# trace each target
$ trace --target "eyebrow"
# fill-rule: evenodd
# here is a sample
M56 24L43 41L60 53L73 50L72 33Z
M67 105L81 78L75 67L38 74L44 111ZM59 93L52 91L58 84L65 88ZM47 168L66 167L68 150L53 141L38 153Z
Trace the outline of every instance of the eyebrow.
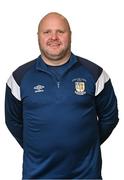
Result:
M62 31L64 32L69 31L65 28L61 28L55 29L47 28L49 29L45 28L47 29L43 29L39 30L42 32L47 31Z

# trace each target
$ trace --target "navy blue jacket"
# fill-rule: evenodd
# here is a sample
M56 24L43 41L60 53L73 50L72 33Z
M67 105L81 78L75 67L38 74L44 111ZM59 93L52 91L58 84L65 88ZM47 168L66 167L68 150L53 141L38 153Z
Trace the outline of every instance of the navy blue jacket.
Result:
M97 65L83 58L71 54L69 62L60 77L55 77L55 75L51 73L46 65L40 56L36 59L21 66L13 72L7 82L6 88L5 107L5 111L6 123L10 131L19 143L24 148L23 171L23 179L101 179L101 167L102 163L101 156L100 145L107 139L118 122L117 100L109 77L103 69Z

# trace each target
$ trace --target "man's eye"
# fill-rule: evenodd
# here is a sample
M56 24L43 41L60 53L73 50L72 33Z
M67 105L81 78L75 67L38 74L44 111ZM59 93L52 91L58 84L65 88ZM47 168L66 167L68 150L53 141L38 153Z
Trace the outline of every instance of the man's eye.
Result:
M49 31L44 31L44 34L49 34L51 32Z
M63 34L64 32L65 31L59 30L58 33Z

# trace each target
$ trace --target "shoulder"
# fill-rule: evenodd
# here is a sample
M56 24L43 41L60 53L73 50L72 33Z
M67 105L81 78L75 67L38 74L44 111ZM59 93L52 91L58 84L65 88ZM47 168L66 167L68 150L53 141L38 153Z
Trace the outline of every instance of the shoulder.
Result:
M10 88L8 89L12 91L11 92L14 96L15 97L20 101L21 100L20 89L20 85L23 78L26 72L30 70L33 66L35 64L35 60L33 60L31 61L26 63L18 67L10 76L7 82L7 89Z
M28 72L32 67L33 69L34 64L35 66L36 59L33 60L28 62L18 67L12 74L13 78L14 78L18 85L20 85L21 81L27 71Z
M79 56L77 56L77 59L80 64L92 75L96 82L98 78L99 78L103 71L103 68L91 61L87 59L83 58Z
M107 75L106 71L103 70L103 68L96 64L88 60L81 57L77 56L78 62L91 74L95 81L95 94L96 96L103 90L107 83L108 82L110 82L110 78L108 74Z

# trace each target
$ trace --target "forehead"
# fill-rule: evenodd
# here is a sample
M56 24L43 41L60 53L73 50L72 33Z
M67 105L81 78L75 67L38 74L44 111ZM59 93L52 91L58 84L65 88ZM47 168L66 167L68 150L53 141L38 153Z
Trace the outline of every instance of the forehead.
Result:
M68 30L70 29L69 26L68 22L63 16L57 15L49 15L47 16L46 16L40 21L39 28L40 31L46 29L61 29L59 28L63 29Z

